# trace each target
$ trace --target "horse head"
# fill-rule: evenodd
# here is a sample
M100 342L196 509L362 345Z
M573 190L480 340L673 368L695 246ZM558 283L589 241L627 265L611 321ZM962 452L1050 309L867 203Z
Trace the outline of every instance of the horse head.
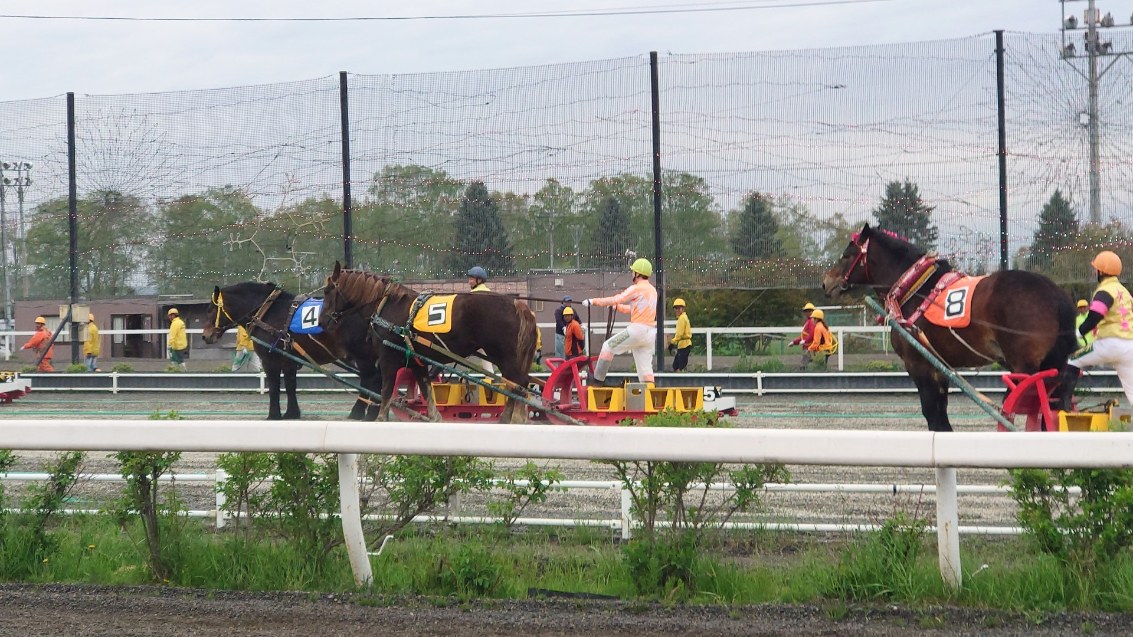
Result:
M207 314L212 320L204 325L202 332L203 340L208 344L214 344L222 337L225 332L236 325L236 319L232 317L224 303L222 291L219 286L214 286L214 289Z
M323 292L323 304L320 312L319 325L326 329L333 329L346 314L356 312L372 313L390 287L390 282L386 279L362 270L343 269L340 263L336 261L334 270L327 280Z
M853 234L849 243L836 263L822 275L822 285L826 296L830 298L838 298L842 292L849 291L854 285L871 283L867 255L873 231L867 222L861 230Z

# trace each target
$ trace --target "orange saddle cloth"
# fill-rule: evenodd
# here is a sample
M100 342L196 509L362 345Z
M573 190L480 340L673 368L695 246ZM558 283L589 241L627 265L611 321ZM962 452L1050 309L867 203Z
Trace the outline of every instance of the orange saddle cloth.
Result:
M971 318L971 301L976 288L986 276L968 276L964 275L953 281L941 290L934 290L934 296L924 313L925 318L931 323L942 327L959 328L964 328L969 326Z

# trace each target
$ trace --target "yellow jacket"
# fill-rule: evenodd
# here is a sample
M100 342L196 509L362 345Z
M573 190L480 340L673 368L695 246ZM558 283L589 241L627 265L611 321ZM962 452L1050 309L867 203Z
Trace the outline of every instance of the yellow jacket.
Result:
M168 347L173 350L179 351L188 349L188 341L186 327L184 322L178 315L171 320L168 335Z
M1133 339L1133 328L1130 324L1128 317L1133 315L1133 301L1128 290L1122 285L1116 277L1105 277L1099 284L1095 292L1104 291L1114 300L1113 304L1106 313L1095 329L1096 339L1111 337Z
M471 289L471 292L489 292L491 291L486 284L481 283Z
M96 357L100 356L101 350L99 331L95 322L91 321L88 325L88 334L83 346L83 350L84 356L92 356Z
M254 345L250 335L243 326L237 326L236 345L236 349L241 350L254 351Z
M676 330L671 342L681 349L691 346L692 342L692 336L691 325L686 311L679 316L676 323Z

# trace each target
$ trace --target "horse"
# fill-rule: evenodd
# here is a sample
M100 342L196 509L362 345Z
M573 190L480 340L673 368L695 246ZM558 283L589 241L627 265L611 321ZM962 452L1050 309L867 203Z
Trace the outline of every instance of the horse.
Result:
M339 342L329 335L292 333L288 328L295 310L303 300L271 283L249 281L214 289L209 308L209 316L216 317L202 329L205 343L216 343L226 331L240 324L259 341L272 344L270 348L255 341L254 347L263 364L269 388L269 405L268 420L299 419L301 414L296 395L296 375L300 365L282 353L308 357L320 365L349 359L356 367L362 387L376 394L382 382L373 357L366 357L366 349L348 342ZM378 412L374 402L360 395L348 417L355 420L375 419ZM287 406L285 413L280 411L281 376L286 390Z
M376 356L382 379L382 402L377 416L380 420L388 417L398 369L410 367L421 393L426 399L429 419L436 421L441 419L433 398L426 365L398 350L384 345L383 340L401 344L406 340L387 326L408 326L416 315L418 292L385 276L361 270L343 269L337 261L333 271L326 281L319 323L326 331L345 342L358 342L360 336L369 335L369 356ZM529 373L534 356L537 333L534 314L523 301L492 292L456 293L449 304L445 301L425 301L423 311L428 322L445 324L447 331L425 334L426 338L460 357L478 356L495 364L503 377L522 393L531 381ZM501 422L518 423L527 421L527 409L509 397L501 415ZM427 349L421 353L440 363L450 364L454 359L437 350ZM347 318L364 316L368 324L362 333L348 324Z
M1031 374L1047 369L1058 369L1059 375L1050 392L1057 402L1069 404L1069 397L1057 390L1070 386L1067 367L1068 357L1077 349L1073 304L1068 294L1043 275L1019 270L1002 270L977 279L965 279L946 262L888 231L866 225L851 239L839 260L821 276L825 295L831 299L856 286L867 286L885 301L889 314L912 329L924 346L950 367L981 367L997 363L1011 372ZM917 389L923 415L931 432L952 431L947 412L949 381L912 344L892 334L893 345Z

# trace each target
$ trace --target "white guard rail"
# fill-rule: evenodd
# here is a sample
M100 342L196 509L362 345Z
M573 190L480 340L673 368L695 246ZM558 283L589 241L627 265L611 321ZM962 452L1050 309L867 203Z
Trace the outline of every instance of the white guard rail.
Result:
M937 530L941 573L946 583L958 588L962 582L959 543L956 468L1128 468L1133 467L1133 433L957 433L860 431L541 426L476 423L365 423L342 421L108 421L69 419L44 420L16 419L0 423L0 449L25 450L246 452L308 452L340 454L340 482L344 533L358 585L370 583L372 573L361 528L358 500L356 453L455 455L516 458L658 460L823 465L925 467L936 469Z
M802 325L789 327L693 327L693 336L704 336L706 343L706 370L713 371L713 336L728 336L748 338L767 337L774 339L787 340L799 335ZM847 352L847 336L857 335L870 340L876 340L883 356L889 353L889 326L832 326L831 330L841 345L833 361L835 370L844 371L844 354L853 353L851 345ZM106 330L99 331L103 338L130 335L149 335L162 340L168 333L168 329ZM0 344L12 342L20 343L35 332L29 331L0 331ZM605 335L604 325L601 329L592 326L592 339L587 339L588 346L599 347ZM203 333L200 328L187 329L191 349L196 343L195 336ZM671 335L675 327L675 321L665 321L666 333ZM56 344L69 343L69 336L62 332ZM628 324L618 321L613 328L615 332L622 329ZM553 329L554 323L538 323L541 329ZM801 355L801 349L795 349L784 353L789 356ZM17 350L13 347L8 355L14 354ZM0 357L4 356L2 347L0 347Z

